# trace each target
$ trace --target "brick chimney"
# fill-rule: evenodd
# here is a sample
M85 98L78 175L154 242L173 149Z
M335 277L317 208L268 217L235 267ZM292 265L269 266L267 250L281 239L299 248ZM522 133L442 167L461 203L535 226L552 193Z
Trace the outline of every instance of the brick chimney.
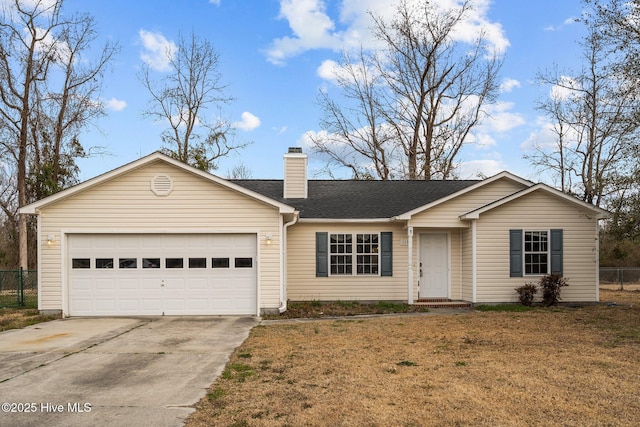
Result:
M307 155L302 152L302 148L298 147L289 147L288 153L284 154L284 198L307 198Z

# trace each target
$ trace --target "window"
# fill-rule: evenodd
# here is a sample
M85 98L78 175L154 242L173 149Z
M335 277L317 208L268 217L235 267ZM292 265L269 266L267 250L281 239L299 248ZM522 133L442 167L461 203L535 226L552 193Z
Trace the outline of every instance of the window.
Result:
M206 258L189 258L189 268L193 269L200 268L206 268Z
M330 252L331 256L330 260L331 272L332 275L352 275L352 234L330 234Z
M235 258L235 268L252 268L252 258Z
M229 268L229 258L212 258L212 268Z
M143 257L142 262L143 269L155 269L160 268L160 258L144 258Z
M113 258L96 258L96 269L113 269L114 267Z
M379 234L355 234L355 246L353 243L354 235L350 234L330 234L330 269L331 275L351 275L354 273L353 268L353 260L356 260L356 267L355 271L357 275L379 275Z
M351 234L347 233L337 233L331 234L327 232L317 231L315 236L316 244L316 277L327 277L331 275L374 275L382 277L393 277L393 232Z
M89 269L90 267L90 258L73 258L72 261L72 268L75 269Z
M120 258L119 261L119 268L122 269L136 269L137 267L137 259L135 258Z
M525 275L533 275L548 274L548 231L524 231L524 259Z
M378 275L378 253L379 249L378 242L378 234L357 234L356 257L357 255L357 274L362 275L367 274Z
M510 277L522 277L526 275L563 274L563 229L537 230L531 230L511 229L509 232L509 267Z
M168 269L182 269L183 267L183 258L166 258L165 261L165 268Z

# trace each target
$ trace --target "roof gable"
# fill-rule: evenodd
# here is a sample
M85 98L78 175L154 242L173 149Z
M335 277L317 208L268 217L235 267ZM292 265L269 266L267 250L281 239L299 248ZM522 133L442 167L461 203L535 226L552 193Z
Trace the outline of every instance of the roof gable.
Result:
M539 183L532 186L473 210L460 216L461 220L479 219L481 215L491 210L508 203L526 196L534 192L542 191L564 202L595 213L597 219L607 218L610 214L605 210L587 203L544 184Z
M56 203L81 192L88 191L97 186L104 183L125 175L133 171L157 162L164 162L192 174L225 187L271 206L278 208L281 213L292 213L296 210L288 205L279 201L271 199L262 194L238 185L209 173L190 166L167 156L159 152L155 152L149 155L91 179L25 206L20 209L20 213L35 214L38 210L54 203Z
M504 171L481 181L477 181L472 185L463 188L456 192L423 205L411 210L404 212L396 217L396 219L403 220L408 220L415 215L453 199L460 196L497 181L505 179L527 187L533 186L533 183L517 176L506 171Z

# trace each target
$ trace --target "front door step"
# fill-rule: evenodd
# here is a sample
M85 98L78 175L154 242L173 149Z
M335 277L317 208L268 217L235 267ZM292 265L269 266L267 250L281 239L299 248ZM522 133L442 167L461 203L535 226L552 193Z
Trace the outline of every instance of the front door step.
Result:
M421 298L416 302L414 302L414 306L415 305L423 306L429 308L470 308L472 307L471 303L463 301L459 301L451 300L444 298Z

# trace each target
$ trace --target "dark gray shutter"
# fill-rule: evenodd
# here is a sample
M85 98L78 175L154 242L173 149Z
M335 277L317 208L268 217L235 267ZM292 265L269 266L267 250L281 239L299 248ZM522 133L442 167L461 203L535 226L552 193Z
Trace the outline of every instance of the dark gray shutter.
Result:
M563 229L552 229L550 238L551 254L551 274L563 274Z
M316 277L328 277L328 232L316 232Z
M510 235L510 277L523 277L523 257L522 253L523 247L523 235L522 230L513 229L509 231Z
M380 251L381 261L381 276L392 276L392 232L381 232L381 247Z

